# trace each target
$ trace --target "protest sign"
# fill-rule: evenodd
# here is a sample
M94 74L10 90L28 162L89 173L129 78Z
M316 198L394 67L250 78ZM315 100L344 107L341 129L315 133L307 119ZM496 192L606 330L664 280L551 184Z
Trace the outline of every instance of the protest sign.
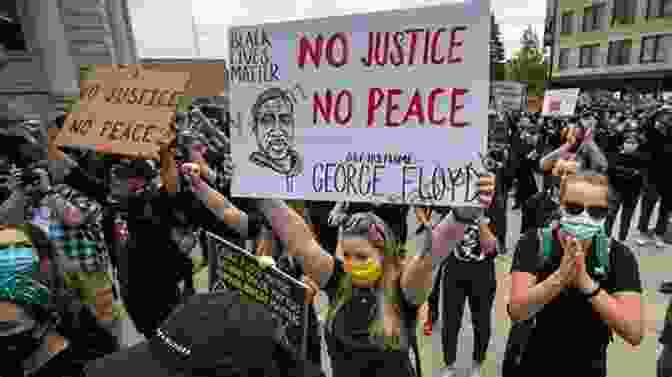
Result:
M488 121L490 0L472 0L460 3L413 9L233 28L229 30L232 130L232 149L234 163L242 174L233 178L232 191L233 196L287 199L365 202L409 203L432 205L467 204L479 205L474 184L477 180L478 152L485 153Z
M522 111L527 103L527 85L525 84L513 81L493 81L491 84L493 94L495 102L498 106L497 110L502 111Z
M151 61L143 62L142 66L144 70L164 72L188 72L190 75L190 81L186 91L185 95L192 98L201 97L213 97L224 96L228 93L226 64L222 61L214 60L192 59L152 59Z
M159 72L139 70L134 68L124 69L112 66L96 66L94 72L80 84L80 98L67 117L63 128L54 142L59 147L65 146L99 151L105 153L144 158L157 156L159 141L171 139L174 135L172 124L178 102L184 98L184 93L189 81L189 72Z
M547 90L544 95L544 100L542 110L542 115L547 116L570 116L574 114L579 96L580 89L576 88L576 89Z
M308 314L308 305L305 301L307 286L274 267L262 267L255 256L240 247L209 232L206 232L210 266L210 292L225 290L236 290L246 297L267 307L280 325L286 328L290 342L305 355L307 344Z

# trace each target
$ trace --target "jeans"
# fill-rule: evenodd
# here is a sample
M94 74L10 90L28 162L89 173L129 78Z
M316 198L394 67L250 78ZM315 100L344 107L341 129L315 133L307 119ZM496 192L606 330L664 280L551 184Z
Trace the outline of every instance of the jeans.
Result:
M605 224L607 235L611 237L612 228L616 218L619 208L621 209L621 213L619 235L619 240L623 241L627 239L633 215L639 198L640 188L642 185L642 179L638 178L626 179L614 177L610 180L617 196L614 204L611 208Z
M451 256L447 261L442 277L443 281L443 300L442 337L444 360L447 366L455 363L457 355L458 338L462 323L465 301L468 301L474 330L474 339L473 362L482 363L485 359L492 332L492 309L494 301L497 283L496 281L494 260L488 260L480 262L467 262L461 261Z

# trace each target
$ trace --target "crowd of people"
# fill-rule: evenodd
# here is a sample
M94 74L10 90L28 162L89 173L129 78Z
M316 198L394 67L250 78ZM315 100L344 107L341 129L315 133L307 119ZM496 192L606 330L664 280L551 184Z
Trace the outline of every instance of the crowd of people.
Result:
M333 377L367 374L406 377L436 374L420 367L417 327L421 324L427 337L440 321L444 367L441 377L454 376L464 305L468 300L475 334L472 377L480 376L492 333L492 313L497 284L494 258L513 252L508 312L513 324L502 373L512 376L539 372L559 376L574 372L597 377L607 376L606 349L615 334L636 347L644 336L641 282L637 260L628 245L634 209L641 197L642 212L635 241L663 246L672 203L663 165L672 152L672 109L660 104L652 109L586 107L572 117L552 118L526 113L491 113L491 125L501 124L504 137L490 142L478 183L481 207L413 207L404 205L232 198L230 180L237 173L231 159L229 116L218 106L195 102L188 112L177 114L174 124L176 138L159 146L158 158L132 159L79 148L57 148L54 141L65 121L66 113L45 121L29 120L6 106L0 124L0 376L114 376L122 374L229 376L322 376L322 345L326 343ZM314 303L323 291L329 299L326 319L310 304L307 354L299 353L263 307L232 291L196 294L194 273L208 262L204 232L210 232L274 261L277 267L309 286L306 301ZM507 250L507 199L515 186L514 207L522 212L521 238L514 250ZM659 359L659 377L669 377L672 372L672 324L660 340L666 345ZM122 341L120 323L126 314L146 341L127 349ZM657 200L661 204L654 232L647 228ZM406 250L406 240L418 236L418 251ZM416 217L419 229L407 229L408 213ZM620 210L620 228L614 237L611 229ZM572 359L558 363L558 355L570 355Z

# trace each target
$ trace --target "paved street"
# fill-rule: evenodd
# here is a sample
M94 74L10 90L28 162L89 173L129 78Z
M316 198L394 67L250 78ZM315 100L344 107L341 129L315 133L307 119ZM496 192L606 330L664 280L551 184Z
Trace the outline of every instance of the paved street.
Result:
M654 376L657 341L657 333L661 330L666 306L666 297L656 291L660 281L670 277L669 270L672 263L672 245L660 250L650 245L642 247L632 246L638 258L645 290L647 327L647 337L638 350L634 349L618 339L609 347L609 377ZM498 288L495 307L493 338L483 373L483 377L496 377L500 369L510 322L505 311L505 304L507 300L509 285L507 275L510 268L511 255L501 256L497 262ZM431 339L422 339L422 356L425 376L434 376L443 365L441 352L440 329L437 325ZM459 377L466 376L469 368L473 344L471 323L467 304L460 341L458 360L457 364L462 373ZM516 243L520 226L520 212L510 210L508 216L509 236L507 242L510 251ZM132 345L142 340L142 336L138 335L130 321L125 320L123 326L123 338L125 344ZM207 282L207 271L199 273L199 289L205 289ZM409 230L414 230L416 226L414 216L409 216ZM652 221L657 219L657 210L652 217ZM631 237L635 236L636 232L633 225ZM639 215L639 207L635 215L635 221ZM613 229L617 229L619 225L618 220ZM328 372L328 364L325 368Z

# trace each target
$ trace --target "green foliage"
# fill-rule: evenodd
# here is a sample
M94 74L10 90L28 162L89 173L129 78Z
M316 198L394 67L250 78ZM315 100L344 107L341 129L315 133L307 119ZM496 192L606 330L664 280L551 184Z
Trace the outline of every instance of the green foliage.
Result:
M532 28L529 26L523 33L521 40L521 48L507 64L506 69L506 79L523 83L528 84L528 96L542 96L545 88L548 69L548 65L545 61L542 47L540 47L539 38Z

